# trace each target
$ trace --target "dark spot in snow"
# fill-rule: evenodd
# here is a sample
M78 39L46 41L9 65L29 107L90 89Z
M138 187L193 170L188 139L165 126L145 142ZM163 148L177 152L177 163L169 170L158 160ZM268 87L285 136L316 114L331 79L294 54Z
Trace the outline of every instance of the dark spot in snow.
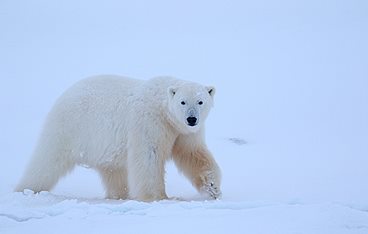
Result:
M240 145L244 145L247 144L247 141L243 140L245 139L237 138L228 138L229 141L240 146Z

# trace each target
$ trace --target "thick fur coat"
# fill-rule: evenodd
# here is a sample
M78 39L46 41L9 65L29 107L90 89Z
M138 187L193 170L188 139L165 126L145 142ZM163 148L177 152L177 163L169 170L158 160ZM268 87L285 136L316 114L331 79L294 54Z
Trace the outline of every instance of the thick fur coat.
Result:
M206 146L204 139L204 122L213 104L214 88L201 85L168 77L160 77L145 81L116 76L99 76L85 79L77 83L65 92L58 100L48 115L38 143L27 169L15 191L30 189L35 192L51 190L61 177L67 174L78 164L86 165L97 170L101 176L108 198L119 199L135 199L145 201L166 199L164 177L166 161L172 159L178 167L197 189L215 199L221 196L220 185L221 181L220 170Z

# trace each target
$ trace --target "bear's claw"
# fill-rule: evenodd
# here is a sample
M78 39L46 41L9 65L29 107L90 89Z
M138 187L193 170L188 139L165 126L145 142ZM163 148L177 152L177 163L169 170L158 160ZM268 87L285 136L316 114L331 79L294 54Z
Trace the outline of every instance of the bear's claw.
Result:
M206 192L209 196L210 194L210 197L214 199L218 199L221 198L222 194L219 187L215 185L215 183L214 182L210 182L210 183L205 185L203 189L205 193Z
M200 190L204 193L208 195L213 199L217 199L221 198L222 194L220 188L216 182L215 183L215 178L213 172L207 172L202 178L203 184L202 188Z

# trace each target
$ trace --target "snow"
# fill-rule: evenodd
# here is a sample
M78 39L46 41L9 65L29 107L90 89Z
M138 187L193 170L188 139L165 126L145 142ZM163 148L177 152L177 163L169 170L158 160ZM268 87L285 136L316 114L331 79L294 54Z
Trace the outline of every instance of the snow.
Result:
M2 0L0 4L0 111L0 158L0 233L181 233L335 233L368 233L368 188L365 183L368 176L368 43L368 3L362 0L346 1L329 0L275 1L266 0L258 1L142 1L73 1L51 2L46 0L20 1ZM223 171L223 198L218 201L207 201L197 193L183 176L179 174L172 163L167 164L167 194L175 199L151 203L105 200L101 183L96 173L86 168L79 168L62 180L53 191L35 195L12 192L23 171L35 145L44 119L56 98L69 86L84 77L104 73L117 74L146 79L158 75L172 75L216 87L215 106L207 121L207 143Z
M187 202L170 200L151 203L145 203L134 201L108 201L100 199L79 199L57 196L45 192L38 195L29 194L25 196L20 194L6 196L1 198L1 203L6 205L2 208L0 218L2 222L2 228L9 233L24 233L34 230L45 233L60 233L71 232L100 233L108 230L112 233L119 233L123 232L132 233L162 232L167 233L171 232L180 233L206 233L210 232L221 233L229 232L236 233L250 232L255 233L364 233L368 231L366 211L354 209L345 205L332 203L314 204L289 204L260 202L200 201ZM4 210L8 211L5 215Z

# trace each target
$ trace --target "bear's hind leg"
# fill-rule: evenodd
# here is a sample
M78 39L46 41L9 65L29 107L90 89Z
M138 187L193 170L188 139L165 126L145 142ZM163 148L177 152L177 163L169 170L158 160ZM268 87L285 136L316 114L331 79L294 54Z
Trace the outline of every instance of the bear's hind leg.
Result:
M100 169L98 170L101 176L105 190L106 190L106 197L109 199L126 199L129 197L128 196L127 174L125 169L108 169L104 168L106 169Z
M15 189L16 192L21 192L26 189L30 189L34 192L49 191L54 187L61 177L65 176L69 172L75 167L75 163L70 160L59 152L48 152L36 151L23 176L20 182Z

